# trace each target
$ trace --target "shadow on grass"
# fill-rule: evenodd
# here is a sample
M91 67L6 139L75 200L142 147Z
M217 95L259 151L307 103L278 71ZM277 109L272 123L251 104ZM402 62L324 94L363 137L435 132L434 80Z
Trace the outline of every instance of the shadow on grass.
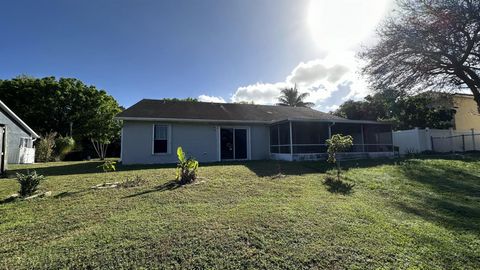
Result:
M178 182L180 181L175 180L171 180L161 185L157 186L152 189L146 190L141 192L126 196L123 198L130 198L140 196L151 193L158 192L173 190L174 190L183 186L183 185Z
M71 175L80 174L103 173L102 169L98 167L103 164L103 161L87 161L83 162L74 162L67 164L58 162L58 165L54 162L46 164L41 163L32 165L25 166L25 168L17 167L16 169L10 170L7 172L9 178L14 177L17 172L22 173L35 170L39 174L47 176L52 176ZM142 165L126 165L118 164L116 168L118 172L119 171L124 171L145 170L165 168L173 168L177 165L173 164Z
M15 197L8 197L2 200L0 200L0 205L1 205L13 202L17 200L19 198Z
M394 206L407 213L416 215L427 221L433 222L449 229L472 231L477 234L480 234L480 210L479 206L480 190L480 175L470 171L464 168L460 168L446 162L435 162L431 163L416 159L407 161L400 167L402 173L407 179L422 184L414 187L419 190L411 192L406 195L412 199L399 202L393 202Z
M480 197L480 174L471 173L464 168L458 168L446 163L427 163L421 160L408 160L400 168L402 172L408 179L427 185L432 189L438 193L449 193L445 195L467 196Z
M73 191L68 191L62 192L53 196L53 198L59 199L62 198L74 196L78 194L81 194L92 190L90 189L81 189L83 190Z
M309 161L293 162L270 160L258 160L260 161L228 162L200 163L201 167L210 167L232 165L240 165L245 166L260 177L271 177L279 174L290 175L300 175L316 173L324 173L333 167L324 160L314 161ZM65 162L42 164L42 163L30 165L20 166L7 172L9 178L14 177L16 172L23 172L35 170L38 173L47 176L53 176L83 174L100 173L103 171L99 167L104 161L86 161L82 162L77 162L65 163ZM342 167L345 171L351 168L364 168L373 167L381 165L393 165L406 159L371 159L342 161ZM138 165L124 165L120 163L117 166L117 171L154 170L152 169L172 168L176 167L176 164L160 164ZM478 161L480 154L453 155L437 155L419 156L418 159L428 158L429 159L442 159L461 160L467 162L474 161Z
M480 215L479 210L475 207L458 204L460 203L444 199L437 200L427 199L427 202L413 205L402 202L395 203L397 208L407 213L413 214L420 217L425 220L438 224L448 229L470 231L480 235L480 229L478 225Z
M336 179L336 178L331 176L327 176L323 182L329 192L334 193L345 195L351 194L352 190L355 185L341 180Z
M333 168L333 165L326 162L326 160L289 162L287 161L263 160L265 161L250 161L239 163L217 163L214 165L207 164L202 166L208 166L227 165L240 164L245 166L260 177L271 177L279 174L280 173L286 175L300 175L316 173L324 173ZM347 171L354 168L369 168L384 165L396 165L409 159L403 158L378 158L376 159L347 160L341 161L342 170ZM475 162L480 160L480 153L460 155L456 154L438 155L428 155L418 156L417 159L424 159L457 160L461 160L465 162Z

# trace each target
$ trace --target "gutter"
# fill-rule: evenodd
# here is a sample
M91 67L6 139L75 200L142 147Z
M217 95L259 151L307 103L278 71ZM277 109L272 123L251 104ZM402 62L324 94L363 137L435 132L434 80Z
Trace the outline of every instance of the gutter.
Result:
M205 123L209 122L222 123L244 123L265 124L270 124L274 122L272 121L265 121L243 120L229 120L207 119L195 119L173 118L162 118L136 117L116 117L114 118L118 120L137 121L155 121L176 122L194 122Z
M274 124L282 122L287 122L291 121L298 122L313 122L336 123L346 123L369 124L373 124L390 125L391 123L371 121L367 120L361 120L339 119L334 119L330 120L324 119L316 119L294 118L289 118L281 120L262 121L248 120L229 120L207 119L196 119L174 118L166 118L144 117L124 117L120 116L114 118L118 120L135 121L150 121L173 122L183 122L206 123L228 123L251 124Z

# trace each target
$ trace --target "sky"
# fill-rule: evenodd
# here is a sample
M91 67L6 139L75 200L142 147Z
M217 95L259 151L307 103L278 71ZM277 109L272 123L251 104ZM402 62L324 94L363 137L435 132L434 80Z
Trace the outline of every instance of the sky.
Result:
M358 72L361 62L355 57L361 46L372 45L375 39L374 30L391 8L391 0L134 0L42 0L1 1L0 32L0 79L10 79L19 75L67 77L73 77L105 90L123 106L128 107L142 99L178 98L195 97L202 101L217 102L253 101L257 104L275 104L281 89L296 84L300 92L309 92L308 101L315 102L315 108L324 111L334 110L347 99L360 99L369 93L368 86Z

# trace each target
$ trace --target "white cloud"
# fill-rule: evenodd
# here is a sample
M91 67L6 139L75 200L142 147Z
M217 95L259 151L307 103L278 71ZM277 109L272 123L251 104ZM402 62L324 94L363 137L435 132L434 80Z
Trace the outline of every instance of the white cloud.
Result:
M212 96L204 95L200 95L198 98L199 101L206 102L222 103L226 103L226 102L222 97Z
M252 101L256 104L274 104L277 102L277 98L280 94L280 90L290 86L284 82L279 82L277 83L258 83L251 85L240 87L237 90L231 98L231 102L238 102L245 101L249 102Z
M286 80L291 83L295 83L300 86L309 87L320 83L325 80L331 83L334 83L341 79L349 70L349 68L343 65L337 64L332 66L328 66L325 64L325 60L318 59L306 62L301 62L292 72L287 78Z
M280 91L287 87L291 87L296 83L300 92L306 92L310 94L306 100L315 104L314 108L325 111L330 111L336 109L340 104L349 99L359 100L368 94L368 89L366 83L358 77L357 72L358 63L356 62L354 52L343 52L339 54L330 53L325 59L317 59L306 62L299 63L285 79L285 81L272 83L257 83L239 87L231 97L231 102L248 101L252 101L258 104L275 104L280 95Z

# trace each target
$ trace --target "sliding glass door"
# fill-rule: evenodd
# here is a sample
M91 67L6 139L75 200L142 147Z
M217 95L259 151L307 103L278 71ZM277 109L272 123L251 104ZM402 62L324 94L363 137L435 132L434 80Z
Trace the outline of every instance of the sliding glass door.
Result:
M220 136L221 160L244 160L248 158L247 149L247 128L220 128Z

